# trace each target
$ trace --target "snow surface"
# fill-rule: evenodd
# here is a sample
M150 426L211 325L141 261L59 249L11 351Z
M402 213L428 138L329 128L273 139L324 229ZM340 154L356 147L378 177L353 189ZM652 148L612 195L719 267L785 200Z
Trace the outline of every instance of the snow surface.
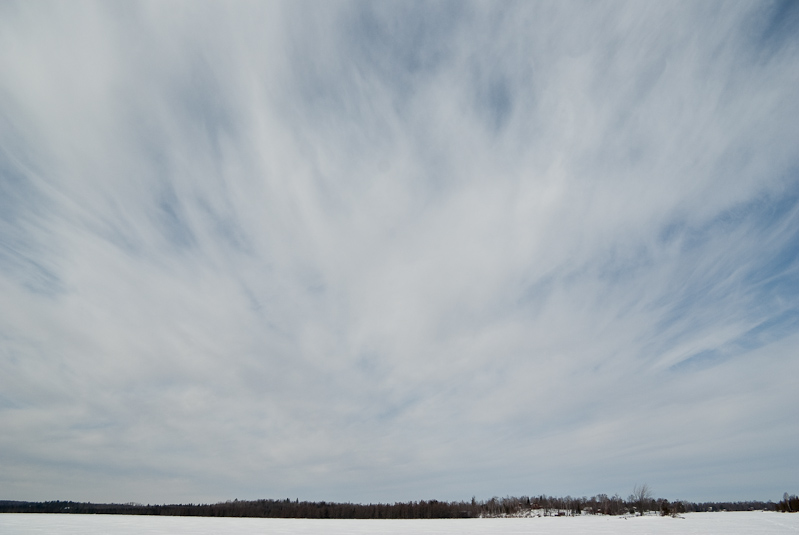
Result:
M799 514L785 514L770 512L686 513L683 518L649 516L635 518L591 516L568 517L429 520L330 520L184 517L104 515L34 514L0 514L0 535L30 534L81 535L161 535L172 534L215 535L312 535L377 534L481 535L486 534L512 535L521 534L564 535L600 534L641 535L679 534L684 535L722 535L799 534Z

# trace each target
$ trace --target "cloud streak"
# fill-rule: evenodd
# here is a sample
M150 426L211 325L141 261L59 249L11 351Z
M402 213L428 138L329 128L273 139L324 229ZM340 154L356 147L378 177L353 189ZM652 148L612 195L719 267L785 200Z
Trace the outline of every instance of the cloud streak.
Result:
M0 340L0 480L8 498L162 502L268 497L370 501L545 493L625 493L643 479L662 495L695 499L774 498L797 479L790 461L798 435L787 408L794 405L799 303L799 190L796 10L788 4L577 4L368 3L142 4L6 4L0 10Z

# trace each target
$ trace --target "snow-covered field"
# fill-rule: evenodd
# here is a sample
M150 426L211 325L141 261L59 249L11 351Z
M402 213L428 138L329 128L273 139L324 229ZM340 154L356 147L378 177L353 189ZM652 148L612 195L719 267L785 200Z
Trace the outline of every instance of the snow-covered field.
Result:
M205 535L286 535L405 534L501 535L534 534L548 535L629 534L732 535L799 534L799 514L784 514L767 512L687 513L683 518L657 517L628 518L591 516L571 517L441 520L323 520L289 519L176 517L103 515L11 514L0 514L0 534L7 535L27 534L136 535L198 534Z

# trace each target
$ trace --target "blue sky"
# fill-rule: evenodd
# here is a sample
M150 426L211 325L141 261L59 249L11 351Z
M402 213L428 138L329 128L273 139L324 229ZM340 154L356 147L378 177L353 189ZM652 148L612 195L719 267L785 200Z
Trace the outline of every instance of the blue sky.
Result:
M647 482L659 496L697 500L778 499L796 483L799 320L799 10L794 3L509 2L73 3L7 2L0 5L0 380L0 499L195 502L264 497L362 501L489 498L494 495L629 493L636 483Z

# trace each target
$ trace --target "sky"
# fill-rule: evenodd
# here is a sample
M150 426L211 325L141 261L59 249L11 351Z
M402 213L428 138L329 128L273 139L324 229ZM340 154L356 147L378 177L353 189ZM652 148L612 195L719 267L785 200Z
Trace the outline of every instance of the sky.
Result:
M778 499L797 488L799 334L799 4L792 2L4 2L0 3L0 488L0 499L162 503L191 503L264 498L368 502L526 495L626 495L644 481L658 497L695 500Z

